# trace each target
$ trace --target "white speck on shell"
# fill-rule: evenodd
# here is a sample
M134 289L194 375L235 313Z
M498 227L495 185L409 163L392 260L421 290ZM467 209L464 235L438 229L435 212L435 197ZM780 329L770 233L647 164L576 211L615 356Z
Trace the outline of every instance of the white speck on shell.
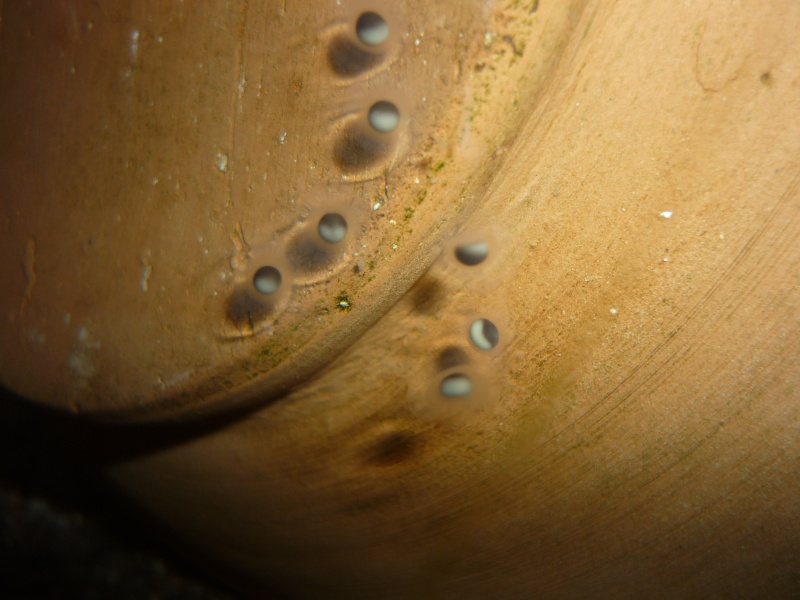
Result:
M147 292L149 288L148 281L151 275L152 271L152 266L149 264L145 264L143 273L142 278L140 282L140 287L143 292Z

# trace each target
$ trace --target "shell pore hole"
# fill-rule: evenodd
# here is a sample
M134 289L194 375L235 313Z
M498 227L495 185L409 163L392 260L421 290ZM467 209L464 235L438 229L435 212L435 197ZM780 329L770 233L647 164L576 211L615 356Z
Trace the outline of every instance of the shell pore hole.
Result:
M489 245L485 242L474 242L456 246L455 251L455 255L458 261L467 266L476 266L485 261L489 254Z
M356 33L360 41L367 46L378 46L384 43L388 40L390 33L390 29L388 24L384 18L375 12L368 11L361 14L356 21Z
M317 229L320 236L326 243L335 244L342 242L347 235L348 229L348 225L346 220L341 214L335 213L326 213L320 218Z
M258 292L264 295L270 295L275 293L280 289L283 278L280 271L276 267L267 265L259 268L255 273L253 277L253 286Z
M498 345L500 336L497 326L490 320L485 318L475 320L471 325L469 332L470 339L475 346L482 350L490 350L494 348Z
M440 382L439 389L441 395L447 398L463 398L469 396L473 390L473 384L471 379L466 374L458 372L448 375Z
M400 112L397 106L391 102L385 100L381 100L374 103L369 109L368 118L371 127L376 131L382 133L390 133L396 129L400 121Z

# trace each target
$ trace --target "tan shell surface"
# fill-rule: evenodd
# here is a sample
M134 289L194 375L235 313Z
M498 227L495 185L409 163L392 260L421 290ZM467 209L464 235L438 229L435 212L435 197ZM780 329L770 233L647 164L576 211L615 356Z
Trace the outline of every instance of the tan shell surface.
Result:
M396 43L375 61L346 52L353 10L331 3L285 8L282 2L170 6L154 3L101 5L74 1L56 9L39 5L5 6L2 57L4 139L1 176L6 188L2 207L3 293L3 382L24 395L52 405L119 420L156 420L222 409L286 390L340 352L410 285L432 259L439 229L453 231L455 214L478 199L460 197L461 179L479 180L485 149L457 174L438 176L437 198L420 207L420 227L396 227L427 192L433 168L451 160L465 125L464 85L479 58L489 53L476 29L483 26L483 6L477 2L456 3L444 18L427 2L394 16ZM308 218L321 206L333 205L357 212L353 244L332 261L310 264L292 280L290 300L265 312L238 305L243 275L260 254L288 255ZM352 140L355 125L369 101L390 97L407 114L395 137L375 150ZM344 289L361 309L339 315L337 299Z
M163 419L251 403L252 412L210 432L130 455L107 468L119 485L195 547L235 573L231 584L257 598L266 587L299 598L608 598L791 597L799 591L800 347L800 7L795 3L509 2L406 4L409 28L385 75L404 91L420 89L426 98L386 171L376 178L332 161L324 116L363 84L318 67L329 39L319 32L337 18L302 4L270 5L261 19L219 9L228 21L195 15L195 33L175 33L202 44L183 69L164 57L150 84L169 81L162 69L209 85L208 93L176 110L152 112L176 123L202 108L209 121L182 142L143 133L147 102L132 102L139 117L123 137L153 151L140 171L109 170L127 154L109 139L103 177L59 180L116 184L128 200L94 213L79 204L115 195L72 194L56 220L41 220L46 204L5 207L3 281L9 281L3 381L40 400L59 405L67 395L85 411L131 419ZM297 286L277 319L234 325L225 316L226 287L219 276L238 277L230 260L278 250L297 226L303 194L322 185L366 202L362 246L343 268ZM80 326L98 338L93 375L79 380L69 366ZM178 168L187 170L179 188L205 194L199 204L163 200L132 219ZM34 177L30 161L2 161L17 196L37 187L56 198L48 177ZM492 259L469 270L452 260L452 241L491 240ZM447 374L465 374L481 385L473 403L443 398L438 387ZM71 324L63 325L56 286L76 281L61 261L102 281L72 289ZM469 343L469 324L478 317L498 323L501 343L487 353ZM39 156L46 133L74 122L33 125L11 156ZM274 95L260 103L254 74L267 50ZM83 164L86 155L59 144L49 168ZM83 260L69 262L69 251L47 251L45 239L70 239ZM225 82L195 65L226 56ZM140 288L141 254L150 247L152 269L147 293ZM129 244L110 227L117 213L131 219ZM121 31L157 9L121 18ZM156 157L170 162L154 187ZM217 153L229 155L225 174L217 168ZM2 102L24 106L6 91Z

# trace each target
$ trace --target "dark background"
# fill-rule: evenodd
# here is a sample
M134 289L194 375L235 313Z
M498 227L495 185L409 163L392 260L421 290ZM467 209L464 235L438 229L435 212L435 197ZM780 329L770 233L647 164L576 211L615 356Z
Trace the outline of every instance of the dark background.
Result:
M42 409L0 388L0 598L7 600L32 599L166 599L231 600L234 596L174 549L164 535L148 525L145 517L105 482L83 452L69 447L77 436L92 436L84 431L76 431L76 421Z

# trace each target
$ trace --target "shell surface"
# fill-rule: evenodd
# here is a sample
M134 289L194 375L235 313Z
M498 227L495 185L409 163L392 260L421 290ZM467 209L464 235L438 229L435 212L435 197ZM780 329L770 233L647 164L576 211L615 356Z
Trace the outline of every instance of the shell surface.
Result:
M2 151L2 285L2 383L40 403L100 419L142 425L217 423L213 428L127 453L105 469L121 487L200 550L237 574L230 581L256 598L264 584L292 597L426 598L789 596L797 590L798 506L800 283L800 101L798 73L800 6L744 2L745 9L641 2L241 2L180 5L67 3L63 11L18 3L3 5L0 114L8 131ZM382 101L398 109L376 121L370 111Z

